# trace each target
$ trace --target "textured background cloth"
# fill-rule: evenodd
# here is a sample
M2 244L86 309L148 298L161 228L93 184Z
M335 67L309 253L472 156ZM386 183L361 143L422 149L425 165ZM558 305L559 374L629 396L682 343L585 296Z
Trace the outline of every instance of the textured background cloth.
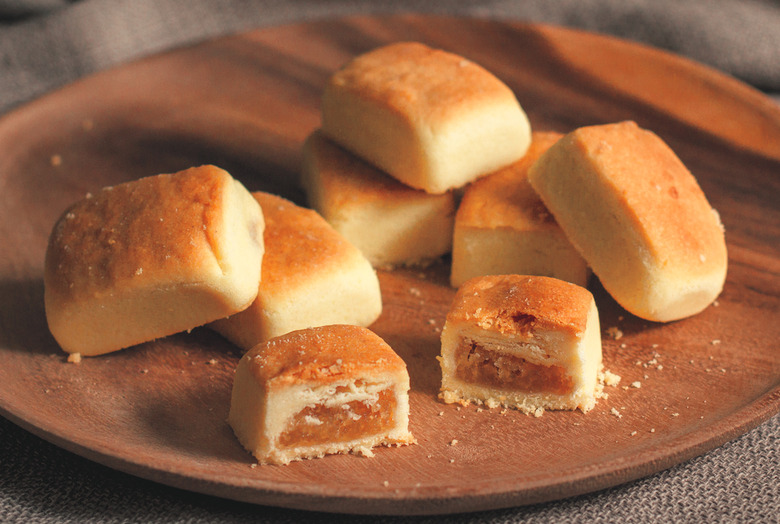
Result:
M253 28L347 14L410 11L449 14L464 14L567 25L631 38L682 54L727 72L774 96L780 94L780 5L776 1L740 0L599 0L393 1L265 0L261 1L163 0L0 0L0 114L79 78L146 55L210 38ZM329 522L453 522L484 523L531 522L780 522L780 417L775 417L752 431L707 454L650 477L598 493L530 507L452 516L408 518L332 516L243 504L169 488L105 468L50 445L0 417L0 522L284 522L316 521Z

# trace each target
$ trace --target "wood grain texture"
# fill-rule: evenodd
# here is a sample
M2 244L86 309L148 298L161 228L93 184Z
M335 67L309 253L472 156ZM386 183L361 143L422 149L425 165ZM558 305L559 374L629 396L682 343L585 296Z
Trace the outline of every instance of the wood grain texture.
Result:
M669 54L605 37L557 28L480 20L409 15L336 19L255 31L166 53L96 75L26 105L0 121L0 414L70 451L126 472L187 489L255 503L316 510L398 514L445 513L522 505L593 491L651 474L711 449L758 425L780 409L780 203L780 111L765 97L730 78ZM539 419L514 412L447 405L437 401L439 332L454 292L447 286L448 260L423 271L380 272L385 310L373 328L408 362L411 378L411 423L418 445L378 451L374 459L340 455L281 467L255 467L225 422L238 350L209 330L200 329L70 365L47 330L43 307L43 256L50 229L66 205L106 185L210 162L228 170L251 190L267 190L303 203L298 174L301 141L319 124L319 97L326 78L351 56L397 40L417 40L464 55L494 72L514 90L536 128L566 132L578 126L632 119L663 137L694 173L726 226L730 260L728 280L717 305L692 318L661 326L625 314L594 281L591 287L600 309L606 366L623 379L591 413L549 412ZM619 341L606 335L612 325L623 330Z

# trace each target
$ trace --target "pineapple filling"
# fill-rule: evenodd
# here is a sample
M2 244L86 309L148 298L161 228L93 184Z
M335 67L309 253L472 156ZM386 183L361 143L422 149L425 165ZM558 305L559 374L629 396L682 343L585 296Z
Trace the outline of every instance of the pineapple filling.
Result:
M455 351L456 369L456 376L464 382L531 393L549 393L562 395L571 393L573 389L573 381L562 366L553 365L549 366L531 363L520 357L490 350L480 346L476 342L463 339Z
M319 404L305 408L295 415L285 431L280 436L278 442L279 447L308 446L345 442L388 432L394 425L394 416L396 405L396 399L392 389L386 389L378 392L378 399L371 401L358 400L335 406Z

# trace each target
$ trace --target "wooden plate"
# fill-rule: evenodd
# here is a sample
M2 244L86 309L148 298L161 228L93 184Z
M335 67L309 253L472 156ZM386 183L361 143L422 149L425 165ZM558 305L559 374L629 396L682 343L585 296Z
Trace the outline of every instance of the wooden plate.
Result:
M609 38L563 29L492 21L409 15L339 19L259 30L156 56L90 77L18 109L0 120L0 412L21 426L73 452L125 472L186 489L260 504L328 511L401 514L459 512L534 503L601 489L654 473L716 447L771 417L780 407L780 279L780 112L768 99L733 79L669 54ZM319 122L319 99L325 79L351 56L395 40L418 40L459 53L488 67L513 88L536 129L566 131L581 125L632 119L661 135L692 169L726 226L730 255L729 279L717 305L690 319L661 326L628 316L593 282L602 320L606 367L623 379L591 413L549 412L538 418L513 412L444 405L437 400L439 333L453 292L447 286L448 261L425 270L380 273L386 309L374 327L408 363L412 380L411 423L418 445L378 451L374 459L342 455L280 467L254 467L225 422L237 350L206 328L74 364L68 363L47 330L42 301L42 266L47 237L55 220L68 204L105 185L210 162L228 169L251 189L272 191L302 202L297 180L300 145Z

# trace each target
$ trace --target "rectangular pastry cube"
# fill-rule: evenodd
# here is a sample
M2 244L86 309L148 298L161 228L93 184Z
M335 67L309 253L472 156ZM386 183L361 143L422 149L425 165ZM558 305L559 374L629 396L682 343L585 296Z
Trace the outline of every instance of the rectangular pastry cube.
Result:
M358 326L332 325L295 331L256 346L240 360L234 380L228 420L241 444L263 464L287 464L292 461L322 457L328 454L355 453L371 456L373 447L380 445L399 445L412 443L414 439L408 429L409 404L408 400L409 378L404 362L381 338L369 330Z
M598 373L601 367L602 353L599 317L593 296L585 288L550 277L511 275L495 275L474 278L468 281L458 290L441 335L442 399L446 402L477 402L492 407L501 405L530 413L540 410L579 410L586 412L594 407L598 390Z
M557 133L533 132L531 146L520 161L474 182L466 188L455 218L451 274L451 285L456 288L472 277L486 275L517 274L551 276L585 287L589 276L589 270L585 262L557 224L527 180L527 171L537 158L562 136Z
M727 252L723 229L718 215L710 205L694 177L662 139L631 121L581 128L569 133L544 153L529 171L529 180L570 240L614 299L630 313L648 320L667 322L696 314L713 302L721 292L727 272Z
M353 244L358 247L375 267L391 267L424 263L450 252L456 203L452 192L435 195L408 187L363 161L326 138L318 130L306 139L303 150L303 182L310 204L340 233Z
M331 324L349 324L368 326L378 318L382 310L382 300L378 278L372 266L359 250L338 233L316 212L269 193L257 192L252 194L263 209L265 219L263 273L256 300L245 310L209 325L242 349L247 350L262 342L294 330Z
M153 176L105 188L70 207L57 222L50 237L45 260L45 309L51 333L66 352L84 355L98 355L194 328L244 309L255 299L261 274L264 220L261 208L244 186L225 171L213 166L201 166L176 173Z
M331 77L324 90L322 101L322 131L330 138L363 159L408 185L432 193L443 193L518 160L524 153L530 141L530 125L527 117L510 88L484 68L460 56L413 42L401 42L382 47L356 57Z

